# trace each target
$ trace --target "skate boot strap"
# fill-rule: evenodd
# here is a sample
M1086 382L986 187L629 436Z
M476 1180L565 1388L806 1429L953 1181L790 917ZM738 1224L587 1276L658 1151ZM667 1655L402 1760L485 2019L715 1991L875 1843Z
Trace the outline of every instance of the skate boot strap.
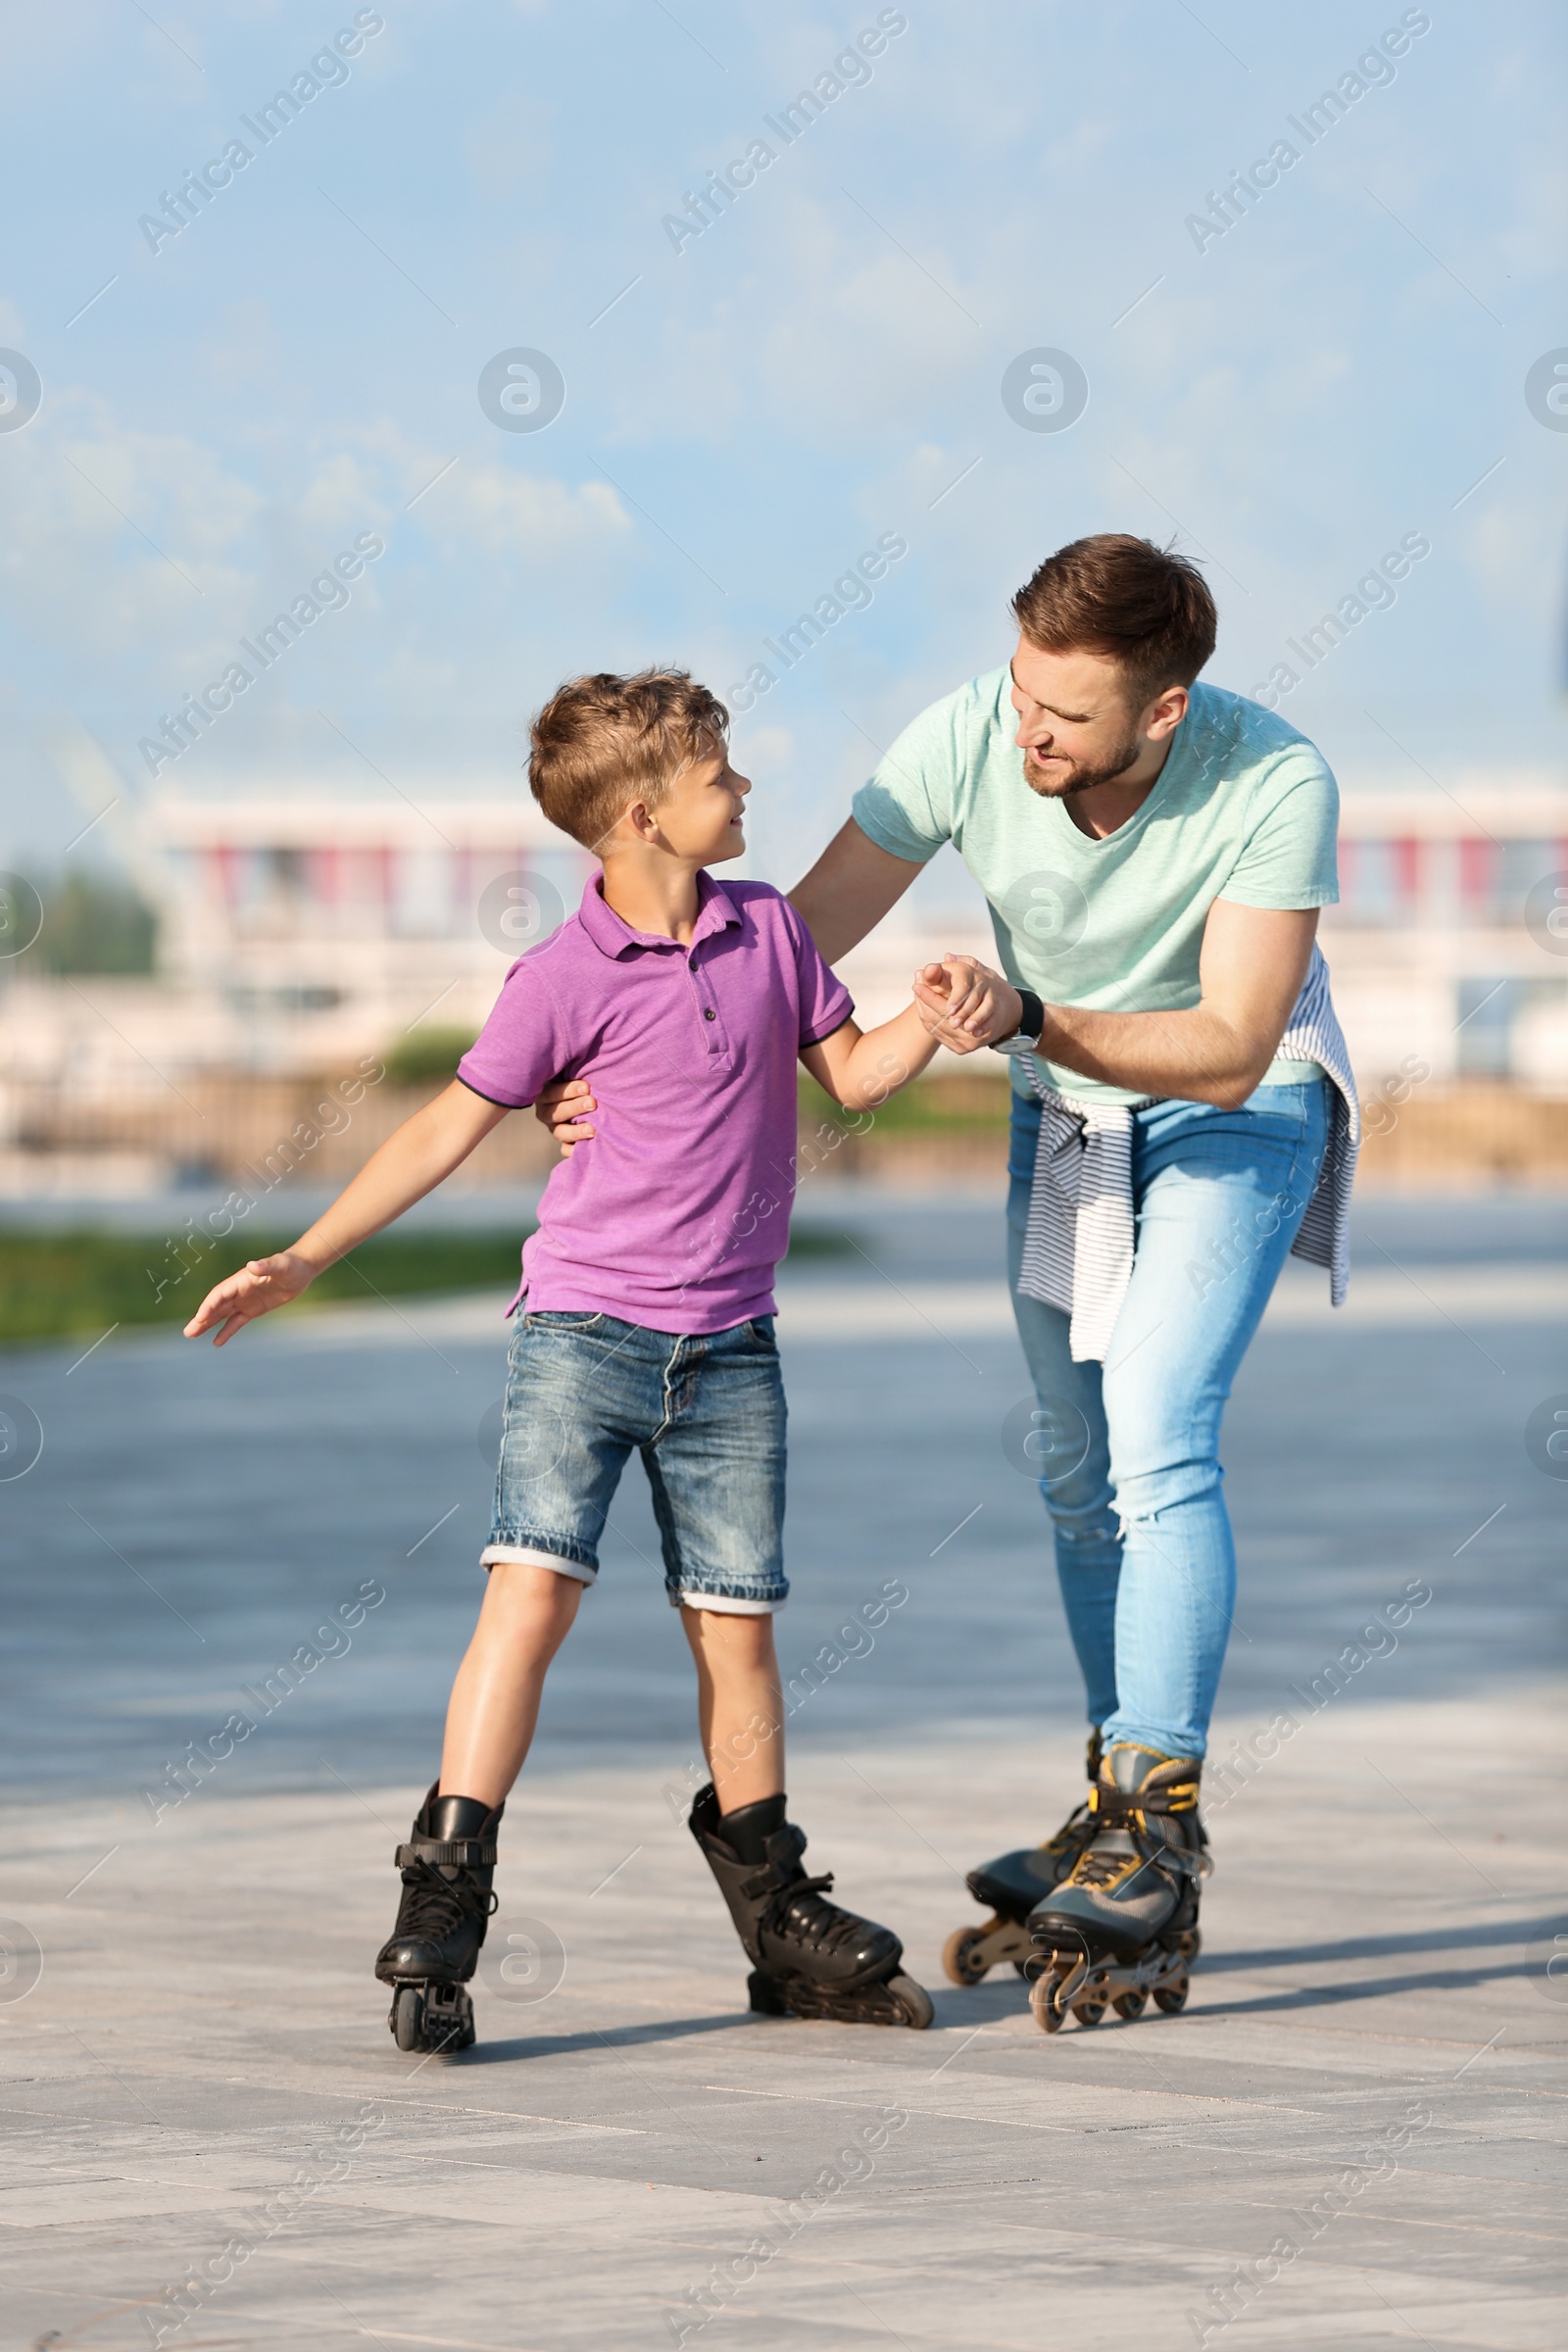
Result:
M1166 1816L1177 1816L1196 1812L1198 1803L1198 1785L1197 1780L1163 1788L1124 1791L1101 1784L1090 1792L1089 1804L1097 1829L1121 1828L1139 1814Z
M813 1878L769 1863L755 1871L739 1884L739 1892L747 1901L756 1901L774 1894L793 1895L802 1891L814 1891L830 1888L834 1882L832 1873Z
M800 1885L799 1863L808 1841L805 1833L795 1824L786 1824L766 1839L766 1860L753 1867L746 1878L738 1883L738 1891L747 1901L758 1900L784 1885ZM831 1884L831 1877L819 1883Z
M471 1868L495 1866L499 1849L494 1839L437 1840L420 1838L398 1846L395 1855L396 1866L403 1870L416 1863Z

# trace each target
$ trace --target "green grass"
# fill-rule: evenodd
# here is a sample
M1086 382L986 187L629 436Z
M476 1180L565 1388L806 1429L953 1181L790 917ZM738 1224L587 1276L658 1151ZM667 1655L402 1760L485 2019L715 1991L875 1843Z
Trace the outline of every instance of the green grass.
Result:
M387 1080L394 1085L418 1084L455 1078L459 1061L476 1040L470 1028L433 1025L419 1029L387 1050L383 1057Z
M160 1235L123 1235L94 1229L46 1233L0 1229L0 1343L37 1341L83 1333L96 1337L114 1326L180 1324L188 1320L213 1285L247 1262L294 1240L293 1233L252 1231L207 1247ZM517 1285L519 1246L532 1227L522 1223L515 1230L395 1234L369 1242L318 1277L295 1312L337 1301L490 1289L510 1293ZM803 1232L792 1245L792 1257L846 1254L852 1246L847 1235Z
M1005 1131L1010 1115L1009 1082L1004 1072L995 1076L989 1071L974 1079L942 1077L917 1081L892 1096L871 1113L853 1114L840 1107L804 1072L800 1079L799 1105L802 1128L808 1132L825 1121L855 1133L877 1132L896 1135L941 1135Z

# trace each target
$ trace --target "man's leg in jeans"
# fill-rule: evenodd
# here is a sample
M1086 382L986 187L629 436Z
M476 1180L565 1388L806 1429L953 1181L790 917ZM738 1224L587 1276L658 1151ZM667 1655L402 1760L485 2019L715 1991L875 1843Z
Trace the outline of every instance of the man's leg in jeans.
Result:
M1237 1112L1195 1103L1163 1102L1136 1115L1133 1158L1137 1247L1131 1286L1106 1354L1102 1393L1123 1546L1115 1614L1116 1707L1103 1726L1106 1741L1134 1741L1168 1755L1200 1757L1235 1610L1235 1553L1217 1452L1221 1416L1233 1381L1311 1196L1324 1146L1323 1081L1304 1086L1263 1089Z
M1018 1331L1037 1395L1036 1422L1023 1441L1025 1455L1036 1474L1053 1524L1056 1568L1068 1626L1085 1682L1089 1723L1098 1728L1116 1708L1115 1619L1122 1544L1109 1470L1109 1452L1099 1363L1073 1363L1068 1347L1069 1317L1017 1292L1017 1279L1028 1211L1034 1126L1026 1139L1015 1135L1014 1152L1026 1140L1028 1148L1015 1162L1008 1202L1008 1278Z

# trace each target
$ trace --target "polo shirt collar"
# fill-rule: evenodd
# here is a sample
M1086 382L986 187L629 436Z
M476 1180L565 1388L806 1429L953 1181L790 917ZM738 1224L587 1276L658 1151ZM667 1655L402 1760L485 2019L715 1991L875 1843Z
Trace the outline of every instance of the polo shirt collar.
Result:
M698 873L699 911L689 949L665 935L643 933L632 929L606 902L603 895L603 869L591 876L579 909L579 920L587 937L607 956L614 960L634 948L689 953L705 940L729 927L739 927L741 918L732 899L705 870Z

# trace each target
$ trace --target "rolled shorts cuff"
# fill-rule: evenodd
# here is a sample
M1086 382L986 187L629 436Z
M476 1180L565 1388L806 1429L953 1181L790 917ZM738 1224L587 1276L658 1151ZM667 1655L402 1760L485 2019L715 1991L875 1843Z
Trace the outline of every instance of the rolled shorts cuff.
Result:
M763 1598L706 1592L695 1587L665 1588L670 1607L688 1607L712 1613L756 1616L775 1614L784 1604L787 1592Z
M539 1566L573 1579L588 1587L597 1583L598 1570L595 1566L572 1559L546 1547L522 1543L490 1543L481 1553L479 1564L487 1570L498 1564L512 1564Z

